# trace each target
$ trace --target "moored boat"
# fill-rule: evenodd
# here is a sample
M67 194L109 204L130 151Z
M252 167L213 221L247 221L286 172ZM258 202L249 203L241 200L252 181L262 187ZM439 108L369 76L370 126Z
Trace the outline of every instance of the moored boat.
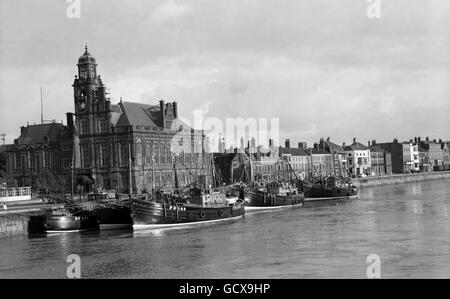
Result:
M329 177L323 180L316 180L313 182L301 181L299 184L299 188L304 191L305 197L305 202L312 201L327 200L356 197L358 193L358 188L349 181L338 181L333 177Z
M169 194L161 192L157 192L149 198L133 199L131 207L134 229L147 228L154 228L176 226L221 221L245 216L244 202L237 198L227 197L224 192L216 191L209 189L201 189L195 187L179 194Z
M303 204L304 196L295 186L287 182L272 182L267 184L261 183L255 185L244 189L243 195L246 202L246 209L251 210L272 209L293 206L300 206Z
M132 228L132 222L130 205L130 201L128 196L121 198L122 197L116 198L114 193L114 195L112 195L105 192L90 194L89 201L95 201L94 212L97 216L99 221L99 226L100 230L121 229Z
M44 221L43 225L45 233L64 232L78 231L91 230L99 230L99 223L97 215L93 214L92 212L81 210L74 212L70 212L66 209L62 209L64 210L52 211L47 214L43 220Z

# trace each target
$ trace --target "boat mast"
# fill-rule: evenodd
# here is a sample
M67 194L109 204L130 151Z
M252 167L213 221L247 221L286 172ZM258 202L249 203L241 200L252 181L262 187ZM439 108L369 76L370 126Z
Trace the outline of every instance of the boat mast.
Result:
M132 166L131 153L131 143L129 143L128 158L129 158L128 165L129 163L129 192L130 198L132 195L132 174L131 170Z
M152 162L152 191L156 190L155 189L155 172L154 167L155 161L154 157L154 153L152 150L152 158L151 156Z
M173 159L173 167L174 177L174 181L175 189L178 194L180 194L179 187L178 179L177 174L176 160L176 156L174 154Z
M75 153L74 148L74 144L72 147L72 156L71 178L71 198L72 202L74 199L74 167L75 169L74 161L74 157Z

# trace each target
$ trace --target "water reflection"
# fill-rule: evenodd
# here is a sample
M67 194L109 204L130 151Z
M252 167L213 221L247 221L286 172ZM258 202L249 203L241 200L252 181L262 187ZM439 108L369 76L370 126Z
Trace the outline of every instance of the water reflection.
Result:
M79 254L82 260L82 277L87 278L300 278L366 278L366 256L373 253L380 255L383 263L382 278L425 278L448 277L450 266L448 236L450 232L450 219L448 215L450 192L447 180L361 189L358 199L342 200L331 202L309 202L302 208L250 214L238 221L225 222L218 224L136 231L126 230L91 232L5 239L1 241L0 277L64 278L67 266L66 259L69 254Z

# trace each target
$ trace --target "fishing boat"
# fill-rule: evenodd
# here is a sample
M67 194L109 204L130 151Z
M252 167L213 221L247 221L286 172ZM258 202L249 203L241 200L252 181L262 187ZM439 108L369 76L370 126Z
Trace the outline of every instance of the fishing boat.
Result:
M311 201L326 200L357 197L358 192L357 187L349 181L339 180L332 176L324 179L317 179L312 182L306 181L299 181L299 189L303 191L305 195L305 202Z
M172 190L154 190L151 195L139 198L132 198L131 211L132 211L133 229L152 228L168 227L221 221L233 219L245 216L245 206L244 201L232 194L227 194L223 189L215 188L211 185L207 188L196 185L189 188L179 188L177 174L177 164L175 156L174 159L174 168L175 188ZM212 177L214 182L214 169L212 166Z
M197 223L214 222L245 216L244 202L240 199L227 197L224 192L197 188L192 188L179 195L173 194L169 194L159 191L154 195L147 198L136 199L132 199L132 207L133 229L167 227Z
M132 228L132 223L130 204L131 204L130 199L132 195L132 186L131 171L132 167L131 154L131 145L128 143L128 175L129 179L128 186L129 186L128 195L125 194L122 196L118 194L113 190L105 191L100 188L94 193L88 194L88 201L93 202L94 204L94 212L98 217L100 230L123 229Z
M45 216L43 225L45 233L71 232L75 232L89 230L99 230L99 223L97 215L96 215L91 212L83 210L74 211L70 211L66 209L63 209L55 211L51 211Z
M295 175L298 189L304 193L304 202L339 199L346 198L352 198L357 196L358 191L357 187L353 184L349 178L340 177L339 179L334 175L322 176L324 175L319 174L312 161L312 155L310 152L306 151L311 158L311 167L317 175L309 180L300 179L292 168L288 160L285 158L287 164L294 175Z
M302 206L304 197L303 193L293 184L291 182L279 180L267 183L263 182L253 182L253 173L252 152L249 153L250 177L250 187L242 187L240 197L245 200L247 210L259 210L274 209L288 207Z
M276 182L264 183L258 183L249 188L245 188L243 193L246 204L246 209L251 210L272 209L293 206L300 206L303 204L304 196L295 186L288 182Z
M123 229L132 228L132 221L131 216L130 201L128 196L122 197L118 196L117 198L111 195L111 192L100 192L98 193L93 193L88 195L88 200L95 203L94 208L93 209L99 220L99 226L100 230Z

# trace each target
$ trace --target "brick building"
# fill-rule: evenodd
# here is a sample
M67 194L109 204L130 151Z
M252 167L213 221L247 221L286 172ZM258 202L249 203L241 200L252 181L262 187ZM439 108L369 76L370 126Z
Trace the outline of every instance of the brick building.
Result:
M107 96L106 87L97 71L96 59L89 53L86 46L84 53L77 62L78 72L73 83L75 113L67 113L67 127L60 124L44 124L22 128L21 136L11 145L7 147L9 171L21 180L21 184L26 184L31 171L40 171L47 168L55 173L70 176L72 161L74 166L75 179L77 183L84 186L86 192L97 188L114 189L120 192L132 191L137 192L149 191L153 188L174 186L176 169L178 183L182 186L198 180L206 184L211 183L211 157L206 147L207 141L202 131L194 130L178 120L178 108L176 102L166 103L162 100L156 105L152 105L122 101L113 105Z

